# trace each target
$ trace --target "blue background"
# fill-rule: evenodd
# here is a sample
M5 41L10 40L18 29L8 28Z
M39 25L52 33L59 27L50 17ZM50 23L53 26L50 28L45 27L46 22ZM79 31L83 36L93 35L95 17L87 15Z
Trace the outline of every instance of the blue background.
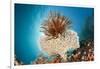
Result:
M77 32L80 39L81 40L93 39L94 31L94 9L92 8L86 8L78 7L74 7L54 6L39 5L23 4L15 4L15 24L14 22L15 26L15 50L16 58L21 61L25 64L30 64L32 60L33 62L37 57L41 51L39 44L39 37L44 33L40 32L40 26L42 22L43 24L43 21L46 17L50 11L57 11L61 13L65 16L69 17L72 22L72 27L70 28Z

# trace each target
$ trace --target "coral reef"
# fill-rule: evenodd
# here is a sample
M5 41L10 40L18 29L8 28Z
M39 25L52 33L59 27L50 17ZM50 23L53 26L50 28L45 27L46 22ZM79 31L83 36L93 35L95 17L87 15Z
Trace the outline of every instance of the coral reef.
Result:
M48 57L49 58L43 58L45 56L40 56L36 59L35 63L36 65L38 61L38 64L42 63L40 64L54 63L60 63L71 62L75 62L88 61L93 61L94 59L94 42L91 40L83 40L85 41L80 41L81 46L79 46L81 47L74 50L66 52L66 54L64 54L68 57L66 57L67 61L66 61L62 58L60 54L56 54ZM42 61L38 60L38 58L41 58L41 60L44 60ZM69 55L69 53L70 53L70 54Z
M67 57L66 56L67 61L64 60L60 54L56 54L49 56L45 56L44 54L40 54L36 59L36 60L31 62L30 64L46 64L50 63L48 64L55 63L60 63L73 62L89 61L93 61L94 59L94 41L92 40L83 40L81 41L80 42L80 48L74 49L76 50L72 49L68 50L65 54ZM16 56L15 59L14 64L17 65L23 65L23 64L20 60L16 59Z
M70 26L71 22L68 17L66 17L60 14L61 13L54 12L50 12L50 13L47 19L43 21L45 22L41 24L42 32L46 35L42 35L40 38L40 44L43 54L39 55L36 59L37 60L33 60L30 64L40 64L55 63L61 63L72 62L87 61L93 61L94 59L94 42L95 41L91 40L92 38L89 40L90 39L86 39L79 41L79 39L78 34L74 31L70 29ZM16 58L16 55L15 58L14 64L17 65L23 65L23 63L19 60ZM45 56L44 54L45 53L49 56Z
M52 13L54 12L50 13L50 14L48 18L45 22L45 23L42 24L43 31L45 35L40 37L40 45L43 51L49 55L50 56L56 54L62 55L61 56L62 58L67 61L66 58L67 56L64 54L68 51L67 50L71 48L76 49L80 47L79 44L79 38L76 32L73 31L69 29L69 28L71 21L69 20L70 19L64 16L59 13Z
M74 62L79 61L93 61L94 59L94 42L92 40L88 40L86 41L82 41L80 42L81 46L81 47L73 51L73 53L70 57L69 55L69 58L68 58L70 62L72 62L76 61Z

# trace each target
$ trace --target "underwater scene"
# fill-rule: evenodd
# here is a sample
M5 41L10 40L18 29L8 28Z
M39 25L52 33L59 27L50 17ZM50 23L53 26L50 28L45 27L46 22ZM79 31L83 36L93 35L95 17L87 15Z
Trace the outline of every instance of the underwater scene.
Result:
M27 4L21 4L17 3L15 4L14 5L14 65L25 65L44 64L60 63L79 62L83 62L90 61L94 61L94 8L84 7L79 7L61 6L45 5Z

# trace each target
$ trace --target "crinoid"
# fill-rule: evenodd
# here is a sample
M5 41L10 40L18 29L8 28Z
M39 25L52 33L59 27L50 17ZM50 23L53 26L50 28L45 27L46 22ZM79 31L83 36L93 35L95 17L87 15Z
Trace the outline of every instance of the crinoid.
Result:
M66 28L69 28L71 23L71 22L68 17L66 17L60 14L61 13L54 12L50 12L50 14L49 14L47 19L45 20L44 21L44 22L41 27L43 29L42 32L44 32L45 35L50 36L53 38L58 38L59 35L63 35L64 31L65 33Z

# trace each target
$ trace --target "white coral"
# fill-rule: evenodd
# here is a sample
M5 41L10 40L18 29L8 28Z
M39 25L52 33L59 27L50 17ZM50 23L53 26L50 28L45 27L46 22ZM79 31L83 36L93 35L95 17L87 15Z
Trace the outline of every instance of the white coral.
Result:
M64 37L60 35L59 36L58 38L54 39L52 39L48 40L49 37L47 36L46 35L41 37L40 39L40 43L42 50L48 54L50 56L56 54L60 54L66 61L66 57L67 57L65 54L68 50L69 49L71 48L76 49L80 47L79 44L79 39L76 32L75 32L71 30L67 30L65 33L65 37Z

